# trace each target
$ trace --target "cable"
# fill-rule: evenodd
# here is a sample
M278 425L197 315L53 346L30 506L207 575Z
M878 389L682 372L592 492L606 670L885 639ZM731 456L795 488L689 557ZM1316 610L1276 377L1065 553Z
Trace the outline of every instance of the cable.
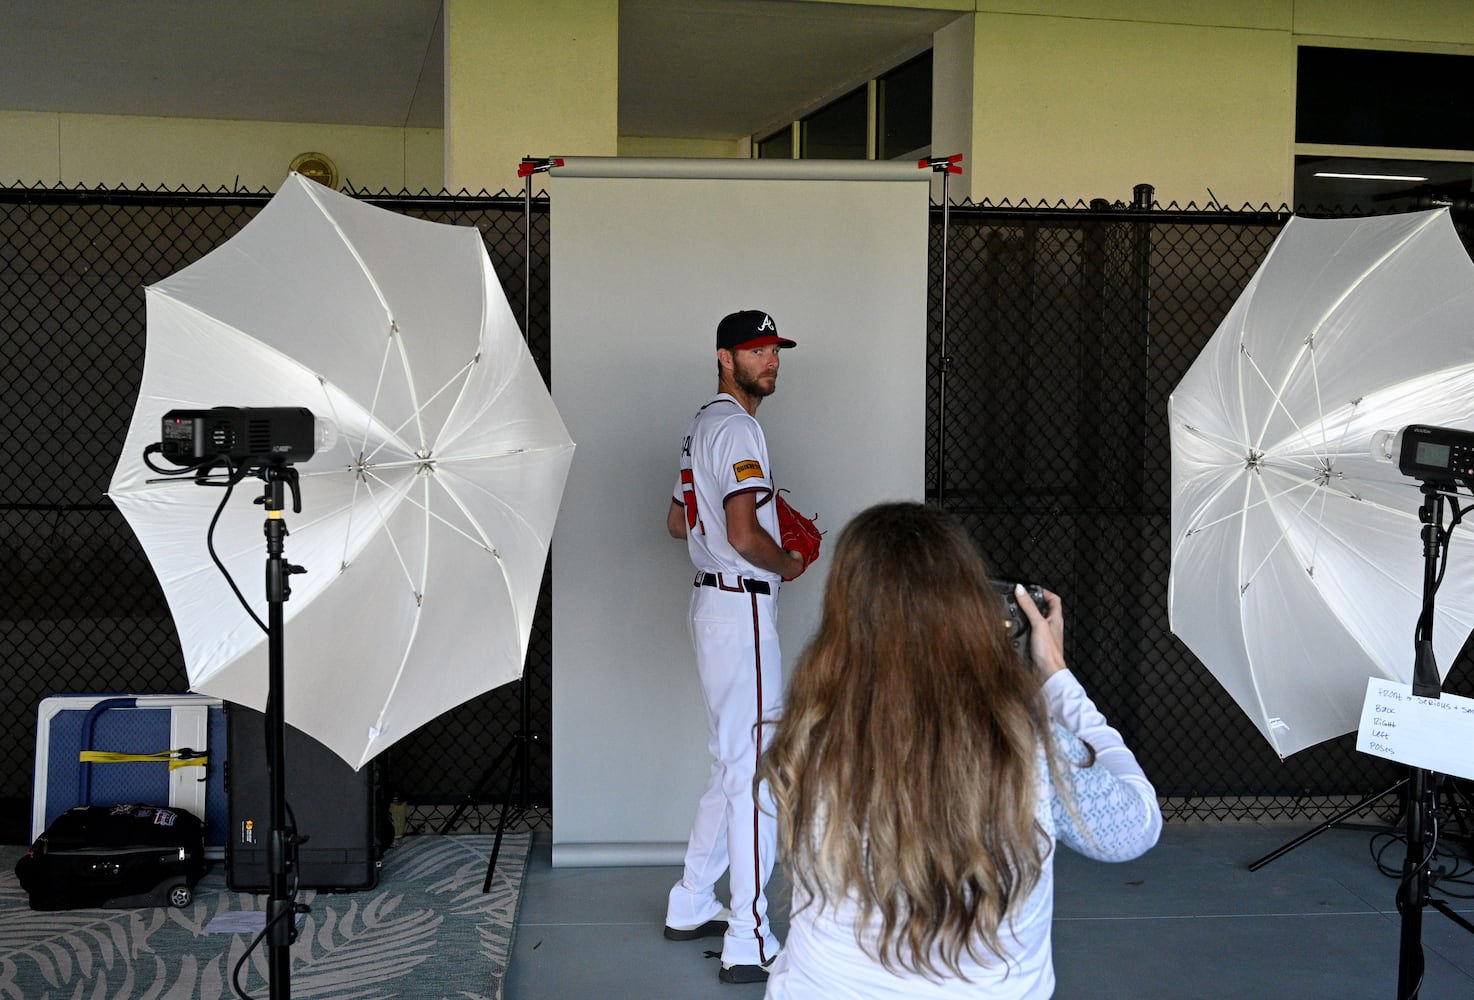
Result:
M224 495L211 520L207 532L207 549L212 560L220 571L232 591L245 611L264 633L269 633L268 627L253 610L235 582L222 560L218 557L213 544L213 537L217 523L231 496L235 485L243 479L250 469L243 467L238 470L227 464L229 475Z
M216 463L214 458L203 459L191 465L183 467L167 468L156 465L150 459L150 455L162 452L162 446L159 442L146 447L143 454L143 462L150 470L167 477L179 477L203 470L207 472Z
M225 493L210 522L206 539L208 553L242 607L264 634L269 631L267 626L252 608L214 548L213 539L215 529L236 485L250 473L251 467L247 465L238 467L220 456L211 456L186 467L171 469L161 467L151 462L150 455L161 452L161 444L155 443L145 447L143 458L144 464L153 471L167 477L176 478L194 474L193 482L199 486L225 486ZM212 481L207 478L211 469L223 463L227 473L224 483Z
M294 902L296 890L294 886L291 896L292 902L274 918L266 923L262 930L256 935L242 954L233 968L231 978L232 989L241 1000L256 1000L244 991L239 978L242 969L250 956L276 924L288 915L295 916L308 911Z

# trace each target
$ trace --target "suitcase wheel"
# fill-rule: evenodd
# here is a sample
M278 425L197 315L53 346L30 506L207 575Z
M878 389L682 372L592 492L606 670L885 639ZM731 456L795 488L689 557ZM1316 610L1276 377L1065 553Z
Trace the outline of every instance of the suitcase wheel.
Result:
M193 898L192 889L187 885L182 883L174 886L169 890L168 897L169 905L178 908L183 908L189 905Z

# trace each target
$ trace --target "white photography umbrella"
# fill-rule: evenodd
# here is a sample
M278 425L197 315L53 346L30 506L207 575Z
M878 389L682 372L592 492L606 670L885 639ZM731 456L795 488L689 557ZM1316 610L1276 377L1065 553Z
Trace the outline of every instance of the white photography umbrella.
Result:
M268 691L266 635L237 600L206 552L206 530L222 492L182 480L162 481L143 464L144 447L161 439L161 418L167 410L221 406L304 407L338 425L337 443L299 465L302 513L287 511L286 558L308 572L293 576L285 613L285 722L321 741L355 767L443 712L521 675L551 535L574 447L523 341L476 229L431 223L369 206L293 174L258 216L219 249L146 290L148 340L140 397L109 492L146 550L174 616L192 689L264 711ZM263 621L264 514L247 479L238 486L215 531L215 549Z
M1474 429L1474 268L1444 210L1378 218L1337 220L1291 219L1246 289L1175 390L1169 404L1172 465L1170 624L1283 757L1356 729L1370 676L1411 683L1424 568L1418 483L1372 455L1377 433L1416 423ZM1445 579L1438 593L1433 639L1441 674L1448 670L1474 624L1474 541L1474 523L1453 531Z

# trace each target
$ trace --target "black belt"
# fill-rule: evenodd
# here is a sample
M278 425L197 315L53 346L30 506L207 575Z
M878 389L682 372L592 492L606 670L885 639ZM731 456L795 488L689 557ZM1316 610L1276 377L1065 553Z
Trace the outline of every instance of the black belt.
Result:
M718 574L710 573L698 573L695 578L693 586L699 586L714 587L725 591L736 592L745 591L750 593L766 595L772 594L769 582L758 580L754 580L738 577L736 586L727 586L724 581L719 581Z

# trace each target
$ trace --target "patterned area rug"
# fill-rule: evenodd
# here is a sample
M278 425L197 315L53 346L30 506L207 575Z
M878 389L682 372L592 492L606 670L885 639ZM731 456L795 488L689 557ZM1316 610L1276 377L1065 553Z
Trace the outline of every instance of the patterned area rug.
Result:
M312 908L300 921L298 939L291 947L291 996L340 1000L493 1000L501 998L531 834L505 835L490 894L481 892L493 839L491 835L409 836L387 852L377 888L346 894L303 892L298 898ZM223 863L217 862L196 888L194 901L186 908L94 909L50 913L31 911L14 875L14 864L26 848L4 847L0 857L0 998L20 1000L144 1000L231 1000L233 970L254 934L205 932L220 914L265 910L268 896L232 892L226 887ZM265 998L269 992L267 948L263 944L251 954L240 980L249 996Z

